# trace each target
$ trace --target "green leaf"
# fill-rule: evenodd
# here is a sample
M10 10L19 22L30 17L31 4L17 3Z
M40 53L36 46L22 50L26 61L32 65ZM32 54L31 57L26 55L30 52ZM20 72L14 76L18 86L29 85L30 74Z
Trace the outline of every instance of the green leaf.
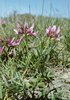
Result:
M0 99L2 99L2 90L3 86L2 88L2 83L0 81Z
M51 100L56 100L55 96L52 92L52 95Z
M44 87L45 86L44 82L39 82L38 85L38 87Z
M38 54L38 53L36 49L33 49L35 57L36 56L37 58Z

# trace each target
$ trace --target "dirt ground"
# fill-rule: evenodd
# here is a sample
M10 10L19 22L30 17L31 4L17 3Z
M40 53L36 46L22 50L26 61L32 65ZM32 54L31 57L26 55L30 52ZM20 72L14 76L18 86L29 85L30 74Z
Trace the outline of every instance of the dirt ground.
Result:
M70 68L63 68L65 69L58 68L54 69L56 68L52 68L52 69L54 73L54 80L52 82L54 87L59 89L57 90L62 93L63 93L63 100L70 100Z

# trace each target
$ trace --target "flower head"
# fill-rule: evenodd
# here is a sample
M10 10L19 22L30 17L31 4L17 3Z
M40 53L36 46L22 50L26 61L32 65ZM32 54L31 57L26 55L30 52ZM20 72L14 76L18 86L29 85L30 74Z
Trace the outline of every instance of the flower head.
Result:
M21 22L18 22L17 27L17 29L14 29L15 33L18 34L24 34L25 33L31 35L36 36L37 32L34 32L33 28L34 30L34 22L31 27L28 27L28 24L26 20L24 23L24 24L23 28L20 23Z
M46 30L46 34L50 37L55 39L56 40L60 40L60 27L56 27L55 25L53 26L49 26Z
M23 39L22 35L20 38L16 40L13 38L9 38L7 41L8 46L13 46L11 47L18 46L20 44Z

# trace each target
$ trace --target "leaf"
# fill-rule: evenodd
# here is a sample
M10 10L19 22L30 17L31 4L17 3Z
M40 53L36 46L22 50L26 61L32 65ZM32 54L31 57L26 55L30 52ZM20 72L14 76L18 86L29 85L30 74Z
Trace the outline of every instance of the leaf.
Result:
M39 82L38 85L38 87L42 87L41 88L45 86L44 82Z
M35 57L36 56L37 58L38 54L38 53L36 49L33 49Z
M2 88L2 83L0 81L0 99L2 99L2 90L3 86Z
M55 96L52 92L52 95L51 100L56 100Z

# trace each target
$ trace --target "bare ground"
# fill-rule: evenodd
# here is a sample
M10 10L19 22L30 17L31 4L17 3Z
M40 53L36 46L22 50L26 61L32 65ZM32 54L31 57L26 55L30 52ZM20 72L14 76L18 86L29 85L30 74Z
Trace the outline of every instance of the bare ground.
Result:
M70 68L64 68L62 69L57 67L56 69L54 68L50 69L54 72L54 80L52 81L54 88L59 88L57 90L62 93L63 93L63 100L70 100Z

